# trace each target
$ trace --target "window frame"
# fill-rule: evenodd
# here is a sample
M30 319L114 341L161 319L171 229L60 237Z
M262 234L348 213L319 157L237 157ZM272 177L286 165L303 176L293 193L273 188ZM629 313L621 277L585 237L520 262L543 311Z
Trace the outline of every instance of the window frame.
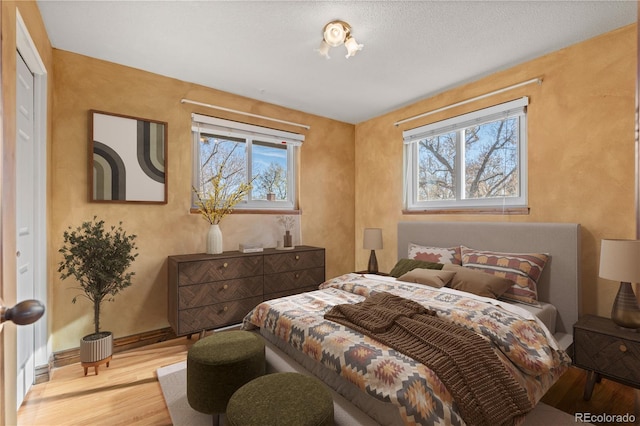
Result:
M304 135L219 118L193 113L192 118L192 142L193 148L192 171L192 186L200 188L200 142L201 134L239 139L244 139L245 147L245 165L247 172L247 179L253 175L253 153L252 146L254 141L277 146L286 145L287 175L287 200L252 200L252 192L233 208L239 210L295 210L297 205L297 189L296 185L298 149L304 140ZM192 193L192 209L196 209L196 196Z
M404 207L408 212L415 211L500 208L504 210L513 208L526 207L528 203L527 184L527 115L528 97L514 100L412 129L403 132L404 145L403 156L403 201ZM517 156L518 162L519 186L519 197L465 198L464 163L464 146L465 142L462 133L464 129L507 118L517 118L519 129L518 152ZM456 152L455 169L456 190L455 199L423 201L418 201L419 177L419 142L424 138L456 132Z

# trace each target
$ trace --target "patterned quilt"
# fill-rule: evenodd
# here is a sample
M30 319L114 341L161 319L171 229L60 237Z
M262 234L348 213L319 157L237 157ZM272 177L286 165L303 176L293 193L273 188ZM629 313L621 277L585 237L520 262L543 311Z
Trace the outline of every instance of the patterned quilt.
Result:
M490 342L494 352L506 368L525 389L532 405L536 404L548 389L570 365L570 359L564 351L557 349L557 345L543 325L483 300L462 294L443 291L430 287L398 281L373 279L356 274L347 274L322 283L320 290L263 302L251 311L244 319L244 328L264 328L281 340L339 375L373 397L396 405L405 425L464 425L456 402L435 373L420 363L364 335L342 325L324 319L324 314L335 305L361 302L376 292L387 292L415 301L436 312L438 317L476 332Z

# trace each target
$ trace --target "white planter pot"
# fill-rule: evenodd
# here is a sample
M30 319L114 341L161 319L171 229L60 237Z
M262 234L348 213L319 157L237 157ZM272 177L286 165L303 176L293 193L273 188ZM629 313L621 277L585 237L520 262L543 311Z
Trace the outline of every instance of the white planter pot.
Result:
M110 357L113 353L113 334L110 332L102 332L97 335L93 333L83 337L80 342L80 360L84 363L93 363Z

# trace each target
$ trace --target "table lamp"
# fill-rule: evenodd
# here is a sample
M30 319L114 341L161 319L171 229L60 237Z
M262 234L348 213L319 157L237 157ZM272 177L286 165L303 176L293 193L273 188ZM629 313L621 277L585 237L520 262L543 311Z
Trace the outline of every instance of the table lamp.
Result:
M620 327L628 329L640 329L640 309L631 284L640 282L640 240L630 240L602 239L601 246L599 276L605 279L621 282L612 308L611 319Z
M376 249L383 249L382 234L382 228L365 228L364 235L363 248L371 250L368 266L367 272L374 274L378 272L378 267L377 260L375 252Z

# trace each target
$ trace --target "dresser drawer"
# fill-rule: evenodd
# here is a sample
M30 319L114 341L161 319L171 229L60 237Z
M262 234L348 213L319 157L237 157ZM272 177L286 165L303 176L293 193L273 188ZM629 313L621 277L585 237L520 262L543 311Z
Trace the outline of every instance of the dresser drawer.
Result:
M640 383L640 342L628 340L620 337L579 328L574 328L574 343L575 347L574 364L579 367L589 370L626 382Z
M178 335L182 335L192 333L196 333L206 329L211 329L241 322L249 311L262 302L262 296L249 298L206 306L179 311L178 316L179 320Z
M310 287L315 287L315 289L324 281L325 273L324 267L316 268L303 270L277 273L279 274L269 274L264 276L264 287L265 299L269 293L277 293L297 289L306 289Z
M247 277L263 275L263 256L242 256L244 257L205 260L199 261L180 263L178 270L178 285L180 286Z
M264 273L268 274L291 271L313 268L322 267L324 268L325 260L324 250L313 250L288 253L280 253L264 256Z
M178 309L180 310L202 306L239 299L261 296L263 292L263 276L247 278L201 284L197 284L179 287L179 304Z

